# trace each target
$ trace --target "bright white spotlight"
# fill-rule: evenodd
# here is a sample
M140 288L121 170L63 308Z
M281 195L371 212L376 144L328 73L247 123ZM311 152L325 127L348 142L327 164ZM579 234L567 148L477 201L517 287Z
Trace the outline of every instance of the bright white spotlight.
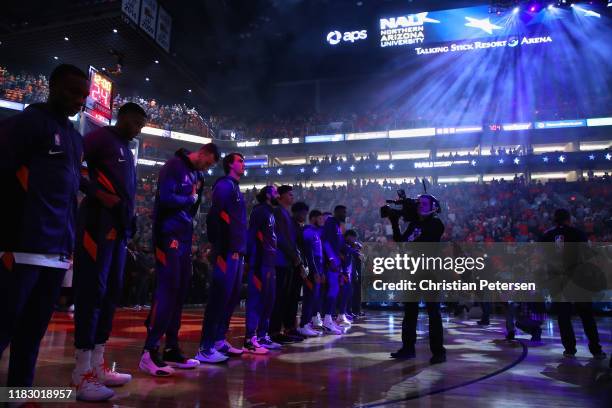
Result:
M519 7L515 7L513 10L513 14L517 14L520 10L520 9Z
M555 7L551 4L547 6L548 11L549 10L551 10Z
M212 175L213 174L213 170L212 169L208 169L207 171L208 175ZM246 174L246 171L245 172Z

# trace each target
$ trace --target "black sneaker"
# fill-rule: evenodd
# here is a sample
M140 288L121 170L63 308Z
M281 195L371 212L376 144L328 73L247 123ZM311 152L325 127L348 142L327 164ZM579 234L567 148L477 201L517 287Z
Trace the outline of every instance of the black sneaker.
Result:
M184 356L181 351L178 347L164 349L163 359L165 363L175 368L186 369L193 369L199 365L199 361L194 359L189 359Z
M444 354L434 354L430 359L430 364L435 365L433 364L438 364L446 362L446 355Z
M275 343L284 344L288 344L296 342L294 338L286 335L284 334L277 334L272 336L271 335L271 340L275 342Z
M511 331L507 333L505 338L507 339L505 340L514 340L515 338L515 331Z
M391 358L398 359L409 359L417 357L414 349L403 348L402 346L402 348L395 352L390 353Z
M569 350L565 349L563 353L563 356L567 358L574 358L576 353L576 350Z
M307 338L306 336L302 336L297 330L298 329L292 329L287 332L285 332L285 335L288 337L293 338L293 342L296 343L300 343L298 342L303 341Z
M597 360L603 360L607 357L606 353L600 350L599 352L593 353L593 358Z

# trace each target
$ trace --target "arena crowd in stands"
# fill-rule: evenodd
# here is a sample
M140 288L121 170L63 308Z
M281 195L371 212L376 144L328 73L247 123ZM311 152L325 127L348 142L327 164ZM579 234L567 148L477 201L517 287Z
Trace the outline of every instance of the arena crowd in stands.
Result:
M115 114L119 106L128 101L137 103L147 110L150 126L221 139L236 140L287 138L303 137L307 135L381 131L396 129L443 126L439 118L444 117L434 111L416 115L412 111L399 107L380 107L375 110L353 106L348 110L328 110L324 112L302 112L298 114L262 116L258 115L242 116L217 114L208 115L184 104L164 104L155 99L150 99L137 96L125 97L117 95L114 101ZM27 73L13 74L0 66L0 98L23 103L43 102L48 92L48 79L43 75L34 75ZM551 120L574 119L590 115L584 112L577 112L575 103L571 100L554 102L554 107L543 106L530 113L530 120ZM612 97L608 95L593 101L591 115L608 115ZM457 106L463 106L464 101L460 101ZM473 126L479 123L469 123Z

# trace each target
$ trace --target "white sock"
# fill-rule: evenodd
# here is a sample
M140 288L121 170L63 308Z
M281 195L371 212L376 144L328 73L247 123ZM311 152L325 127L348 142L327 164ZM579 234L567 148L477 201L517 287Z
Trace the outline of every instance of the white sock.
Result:
M75 355L76 359L76 363L75 372L79 374L83 374L91 370L91 361L92 351L83 349L77 349Z
M92 352L91 362L91 366L94 367L101 365L104 361L104 353L105 345L103 344L97 344Z

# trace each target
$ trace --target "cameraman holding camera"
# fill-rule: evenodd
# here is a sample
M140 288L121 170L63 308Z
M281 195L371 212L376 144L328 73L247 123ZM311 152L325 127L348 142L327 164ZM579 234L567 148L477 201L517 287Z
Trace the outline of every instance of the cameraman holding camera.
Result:
M393 238L395 242L439 242L444 231L444 225L437 216L441 209L438 200L430 194L422 194L415 200L407 199L404 193L401 189L398 193L400 200L394 202L402 204L402 211L393 210L388 207L381 208L381 216L389 218L393 231ZM416 329L418 317L418 302L406 302L404 317L402 324L402 346L398 351L391 353L391 358L402 359L415 358ZM446 361L446 351L443 345L443 329L439 302L427 302L426 306L429 318L429 341L432 354L430 364L438 364ZM409 222L408 228L402 233L399 224L400 217Z

